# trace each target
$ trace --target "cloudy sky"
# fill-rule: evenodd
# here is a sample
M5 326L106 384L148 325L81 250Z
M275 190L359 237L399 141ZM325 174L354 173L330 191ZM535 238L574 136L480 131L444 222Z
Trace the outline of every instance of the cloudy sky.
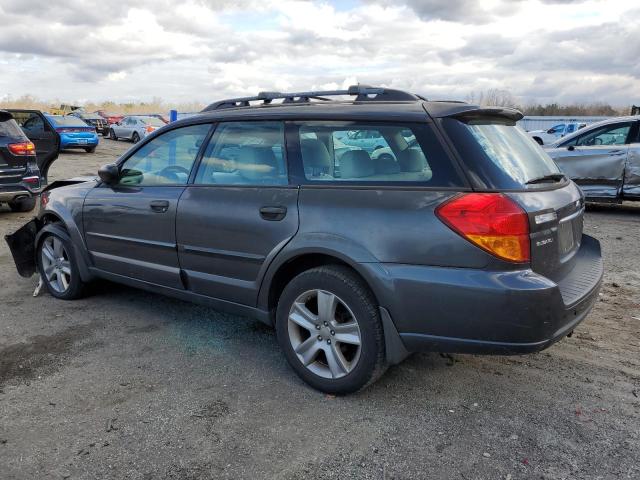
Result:
M636 0L287 0L138 0L134 2L94 0L0 0L0 98L30 94L43 99L71 101L148 100L155 96L171 102L203 102L266 90L301 90L338 87L359 82L408 89L433 98L465 99L471 93L495 88L508 90L522 102L605 101L621 107L640 102L640 3Z

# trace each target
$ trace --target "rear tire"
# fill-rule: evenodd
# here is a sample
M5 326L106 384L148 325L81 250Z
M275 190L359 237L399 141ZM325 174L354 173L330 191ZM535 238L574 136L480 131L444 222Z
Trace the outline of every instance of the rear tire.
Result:
M110 129L109 132L109 138L112 140L116 141L117 139L116 135L113 129Z
M277 338L287 360L296 373L313 388L332 394L346 394L358 391L377 380L386 370L384 336L378 306L369 288L355 272L345 266L331 265L311 269L301 273L289 282L279 299L276 316L276 330Z
M53 232L47 232L41 237L37 247L36 255L38 270L49 293L56 298L67 300L77 299L83 296L85 284L81 279L73 251L73 247L70 241L66 238Z
M534 139L538 144L542 146L545 143L538 137L534 137Z
M22 199L16 201L8 202L10 209L14 212L27 212L31 211L35 208L36 204L36 200L33 196L28 198Z
M88 148L85 148L85 151L88 153L95 153L96 147L92 147Z
M138 143L140 139L139 134L136 132L134 132L132 136L132 139L133 143Z

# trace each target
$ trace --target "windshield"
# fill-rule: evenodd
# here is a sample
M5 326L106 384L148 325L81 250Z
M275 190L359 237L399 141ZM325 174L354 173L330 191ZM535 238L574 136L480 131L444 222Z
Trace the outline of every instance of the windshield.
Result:
M510 189L539 188L545 184L528 184L533 180L561 173L553 160L521 129L511 122L498 119L482 119L465 122L451 118L446 118L442 121L446 131L453 141L475 182L488 189Z
M165 124L161 119L154 117L141 117L140 119L147 125L161 127L165 125Z

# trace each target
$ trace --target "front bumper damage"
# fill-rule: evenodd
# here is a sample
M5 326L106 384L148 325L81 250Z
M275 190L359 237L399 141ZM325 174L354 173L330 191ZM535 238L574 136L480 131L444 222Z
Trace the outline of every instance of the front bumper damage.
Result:
M14 233L5 236L6 241L12 254L19 275L29 278L36 273L37 269L35 257L35 250L36 236L41 227L41 222L36 218L34 218L24 225Z

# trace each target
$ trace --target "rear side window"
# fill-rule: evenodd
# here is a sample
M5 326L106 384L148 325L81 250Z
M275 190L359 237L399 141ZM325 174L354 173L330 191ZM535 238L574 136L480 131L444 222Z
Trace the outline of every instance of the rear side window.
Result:
M254 122L234 122L220 123L217 127L203 157L197 172L195 180L195 184L214 185L287 185L288 177L284 152L284 126L283 122L261 121Z
M516 189L548 187L548 184L528 184L530 181L561 173L554 161L521 129L508 120L494 119L477 119L466 121L445 117L442 121L445 130L462 158L468 173L477 185L487 189Z
M427 186L450 187L464 186L449 158L428 125L424 124L389 124L349 122L318 122L296 122L304 180L311 183L401 184L417 184Z
M6 121L0 122L0 137L4 137L22 139L26 136L24 134L13 118Z
M598 128L592 130L559 145L564 147L571 146L595 146L622 145L626 143L632 125L629 121L628 123L620 123L608 125Z

